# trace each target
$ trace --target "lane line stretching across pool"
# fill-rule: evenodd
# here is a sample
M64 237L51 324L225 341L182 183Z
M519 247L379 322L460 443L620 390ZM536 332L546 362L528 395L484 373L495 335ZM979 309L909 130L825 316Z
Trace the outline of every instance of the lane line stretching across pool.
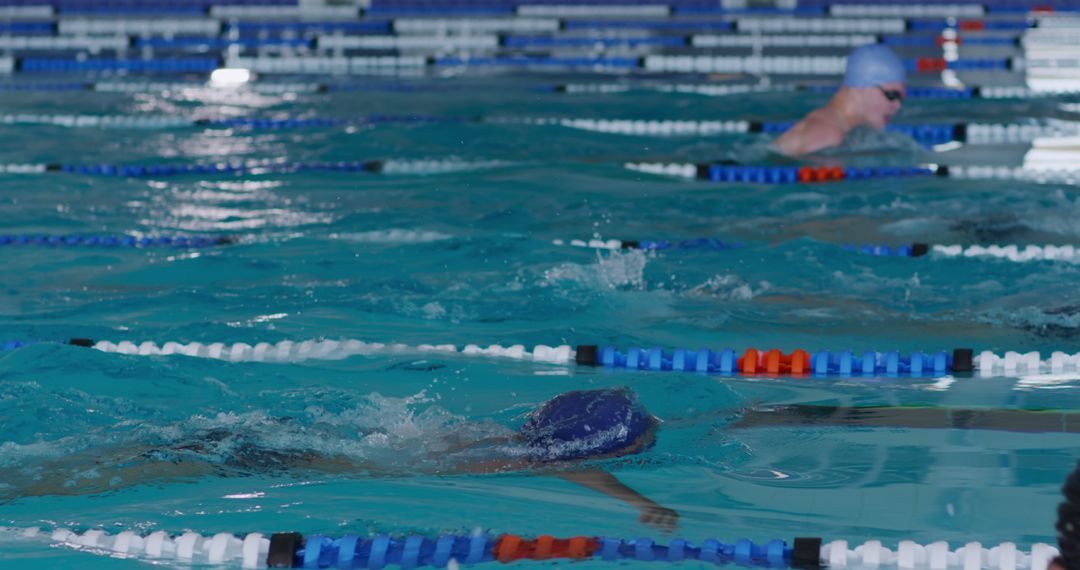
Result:
M1017 262L1040 261L1080 261L1080 247L1072 245L957 245L915 243L908 245L893 246L887 245L842 245L845 250L881 257L921 257L931 254L942 257L995 258ZM744 244L725 241L715 238L698 238L683 240L625 240L593 238L589 239L553 240L554 245L610 251L632 249L647 251L694 250L725 251L742 248ZM0 235L0 245L4 241Z
M963 180L1021 180L1039 183L1075 183L1080 181L1080 169L1035 169L1001 166L948 166L935 164L905 167L867 167L755 166L726 164L629 162L623 164L625 169L649 174L724 183L775 184L814 184L856 180L923 177L933 176ZM497 160L388 160L317 162L291 162L256 159L252 160L207 164L152 163L148 164L96 164L84 165L53 163L0 164L0 173L19 174L55 174L59 173L114 177L147 178L189 175L251 175L284 174L316 171L400 175L420 175L449 173L507 166L510 162Z
M298 533L250 534L239 536L226 532L207 537L190 531L175 537L160 530L144 536L128 530L114 535L95 529L79 533L63 528L53 530L0 528L6 533L29 540L43 540L96 553L200 564L240 564L242 568L383 568L396 565L404 569L525 560L571 560L665 562L701 561L709 564L811 570L826 566L833 569L895 567L904 570L940 570L982 568L997 570L1044 570L1059 553L1055 546L1035 542L1029 551L1020 550L1015 543L1007 542L987 548L975 540L953 550L945 540L924 545L908 540L900 541L893 550L874 539L852 548L846 540L825 541L816 537L796 537L790 544L778 538L759 545L745 539L727 543L712 539L697 543L675 538L665 545L644 537L629 540L609 537L575 537L563 539L545 535L530 540L509 533L496 536L485 534L393 537L389 535L328 537L321 535L305 537Z
M681 136L710 136L722 134L754 133L781 134L795 123L784 121L625 119L558 117L507 117L396 115L379 114L345 118L323 117L243 117L212 119L200 119L163 115L152 116L130 115L68 115L20 113L16 114L0 114L0 125L51 125L72 128L111 128L156 129L195 127L276 130L391 124L422 125L467 124L546 126L557 126L609 134L662 137ZM920 124L889 124L886 130L904 134L927 146L956 142L971 144L1015 144L1031 142L1039 138L1075 136L1080 134L1080 124L1060 120L1046 124L996 124L992 123Z
M31 234L15 234L13 235L0 235L0 246L31 246L70 247L140 248L164 247L187 248L202 248L234 244L238 240L231 236L204 237L200 236L175 236L137 237L129 235L83 235L79 234L61 235Z
M962 180L1020 180L1042 183L1075 183L1080 181L1080 168L1058 169L1036 169L1020 167L980 165L974 166L950 166L933 164L907 167L863 167L759 166L701 163L668 163L628 162L623 165L627 169L644 173L721 183L779 184L810 184L870 179L925 177L933 176Z
M542 86L539 91L567 94L611 94L641 91L712 96L726 96L756 93L779 93L801 90L830 94L835 88L831 86L790 84L735 84L631 82L611 83L567 83ZM251 92L268 95L294 93L309 94L339 91L354 91L436 93L451 91L468 91L470 86L397 81L390 83L313 83L255 82L237 88L238 93ZM0 84L0 92L94 91L104 93L139 93L161 91L205 90L214 88L205 82L155 81L147 82L133 82L102 81L98 82L13 82ZM958 88L909 86L906 97L913 99L1021 99L1076 95L1080 92L1064 87L1036 90L1021 86L987 86ZM526 88L531 91L538 89L530 86Z
M1072 245L972 245L968 246L915 243L910 245L893 246L887 245L843 245L844 250L881 257L921 257L930 254L943 257L992 258L1005 259L1015 262L1044 261L1080 262L1080 248ZM235 236L168 236L96 235L0 234L0 247L37 246L52 248L121 248L136 249L159 248L194 249L238 244L241 239ZM714 238L698 238L685 240L603 240L599 239L581 240L553 240L553 245L613 251L632 249L654 252L673 250L695 250L724 251L742 248L742 244L724 241Z
M901 353L897 351L817 351L813 353L800 349L787 353L778 349L762 350L751 348L738 352L729 348L720 350L679 348L673 349L632 347L625 350L609 346L587 345L536 345L530 351L523 345L475 345L431 344L409 345L398 343L367 342L355 339L289 341L248 343L154 342L111 341L76 338L63 341L11 340L0 344L0 351L12 350L35 344L65 344L90 348L107 353L144 356L179 355L236 362L294 363L310 360L339 360L358 355L415 354L436 354L504 358L532 362L602 368L616 370L693 372L726 376L872 377L936 378L950 375L1045 374L1080 373L1080 353L1053 352L1045 359L1036 351L1022 353L1010 350L1000 355L987 349L976 354L972 349L960 348L949 351Z

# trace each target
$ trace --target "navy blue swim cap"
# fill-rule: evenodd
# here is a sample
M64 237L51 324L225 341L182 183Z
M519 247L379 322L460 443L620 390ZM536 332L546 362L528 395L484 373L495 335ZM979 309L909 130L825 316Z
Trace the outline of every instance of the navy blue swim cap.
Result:
M872 87L889 83L903 83L906 78L906 69L903 63L887 46L872 44L858 47L848 55L843 85L847 87Z
M623 389L603 389L584 391L573 391L558 396L550 400L533 413L519 431L526 443L530 456L535 459L548 461L578 459L615 453L630 447L657 425L658 420L646 412L630 391Z

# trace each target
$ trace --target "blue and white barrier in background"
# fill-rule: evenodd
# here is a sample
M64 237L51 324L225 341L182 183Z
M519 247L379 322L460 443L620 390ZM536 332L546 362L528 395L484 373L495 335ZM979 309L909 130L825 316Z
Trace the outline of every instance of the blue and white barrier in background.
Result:
M107 353L143 356L185 356L237 362L295 363L313 360L339 360L355 356L434 354L500 358L549 364L572 364L618 370L693 372L726 376L882 377L933 378L956 374L973 374L984 377L1005 374L1055 374L1080 372L1080 353L1053 352L1045 359L1037 352L975 352L971 349L905 354L895 351L818 351L811 353L801 349L786 353L777 349L761 350L751 348L741 352L733 350L637 348L621 349L594 345L560 346L535 345L531 350L523 345L475 345L430 344L372 343L354 339L290 341L247 343L156 342L102 341L75 338L64 341L9 341L0 343L0 350L12 350L36 344L64 344L90 348Z

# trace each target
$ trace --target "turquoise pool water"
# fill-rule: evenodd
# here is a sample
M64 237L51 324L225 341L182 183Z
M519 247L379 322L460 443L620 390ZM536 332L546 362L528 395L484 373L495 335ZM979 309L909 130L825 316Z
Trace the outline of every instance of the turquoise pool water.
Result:
M244 342L338 338L410 344L588 344L826 350L1076 350L1080 320L1079 265L958 258L881 258L843 250L844 243L1066 244L1078 242L1076 188L1027 182L896 179L811 186L712 185L624 170L626 160L771 162L764 136L652 137L594 133L554 125L494 124L378 124L283 130L204 128L84 128L41 125L0 125L0 162L97 164L275 159L304 162L396 159L453 161L449 172L385 174L327 172L127 178L60 173L0 175L0 234L229 235L238 243L203 250L1 247L0 338ZM214 532L395 533L487 530L494 533L772 539L811 535L852 540L1050 543L1058 489L1080 451L1075 435L938 428L803 426L734 428L750 409L787 404L1072 410L1080 404L1080 376L924 379L727 379L684 373L631 373L451 355L404 353L292 364L234 363L186 357L125 356L45 342L0 354L0 525ZM794 120L826 97L793 92L722 98L666 93L572 95L541 90L559 78L505 78L370 81L368 89L288 96L191 88L137 93L0 93L4 113L192 117L352 117L375 114L459 116ZM656 447L641 455L603 463L624 482L681 515L671 534L639 523L634 509L543 472L445 476L462 442L507 434L537 404L568 389L629 386L664 423ZM185 444L225 430L268 454L329 456L364 462L371 472L230 463L231 443L212 448L194 469L173 469L146 450ZM843 164L908 165L919 162L998 164L1019 160L1023 147L988 147L936 154L898 135L869 136L829 160ZM934 123L1068 118L1056 98L1034 102L911 101L896 121ZM6 539L0 557L8 568L130 568L142 563ZM742 247L725 251L613 252L556 246L557 239L685 239L705 236L738 242Z

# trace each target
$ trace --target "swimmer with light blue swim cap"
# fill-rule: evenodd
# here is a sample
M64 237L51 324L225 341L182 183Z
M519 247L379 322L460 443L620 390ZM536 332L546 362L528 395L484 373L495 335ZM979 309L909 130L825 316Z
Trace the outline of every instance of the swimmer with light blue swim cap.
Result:
M905 96L906 66L887 46L872 44L858 47L848 55L843 84L827 105L810 113L802 120L774 141L774 146L784 154L795 156L813 153L819 150L841 144L848 133L856 127L865 126L879 130L884 129L899 109Z
M898 83L903 84L906 79L906 69L902 61L888 48L882 45L873 44L862 46L856 49L848 56L843 84L843 86L855 88L864 87L876 87L881 85Z

